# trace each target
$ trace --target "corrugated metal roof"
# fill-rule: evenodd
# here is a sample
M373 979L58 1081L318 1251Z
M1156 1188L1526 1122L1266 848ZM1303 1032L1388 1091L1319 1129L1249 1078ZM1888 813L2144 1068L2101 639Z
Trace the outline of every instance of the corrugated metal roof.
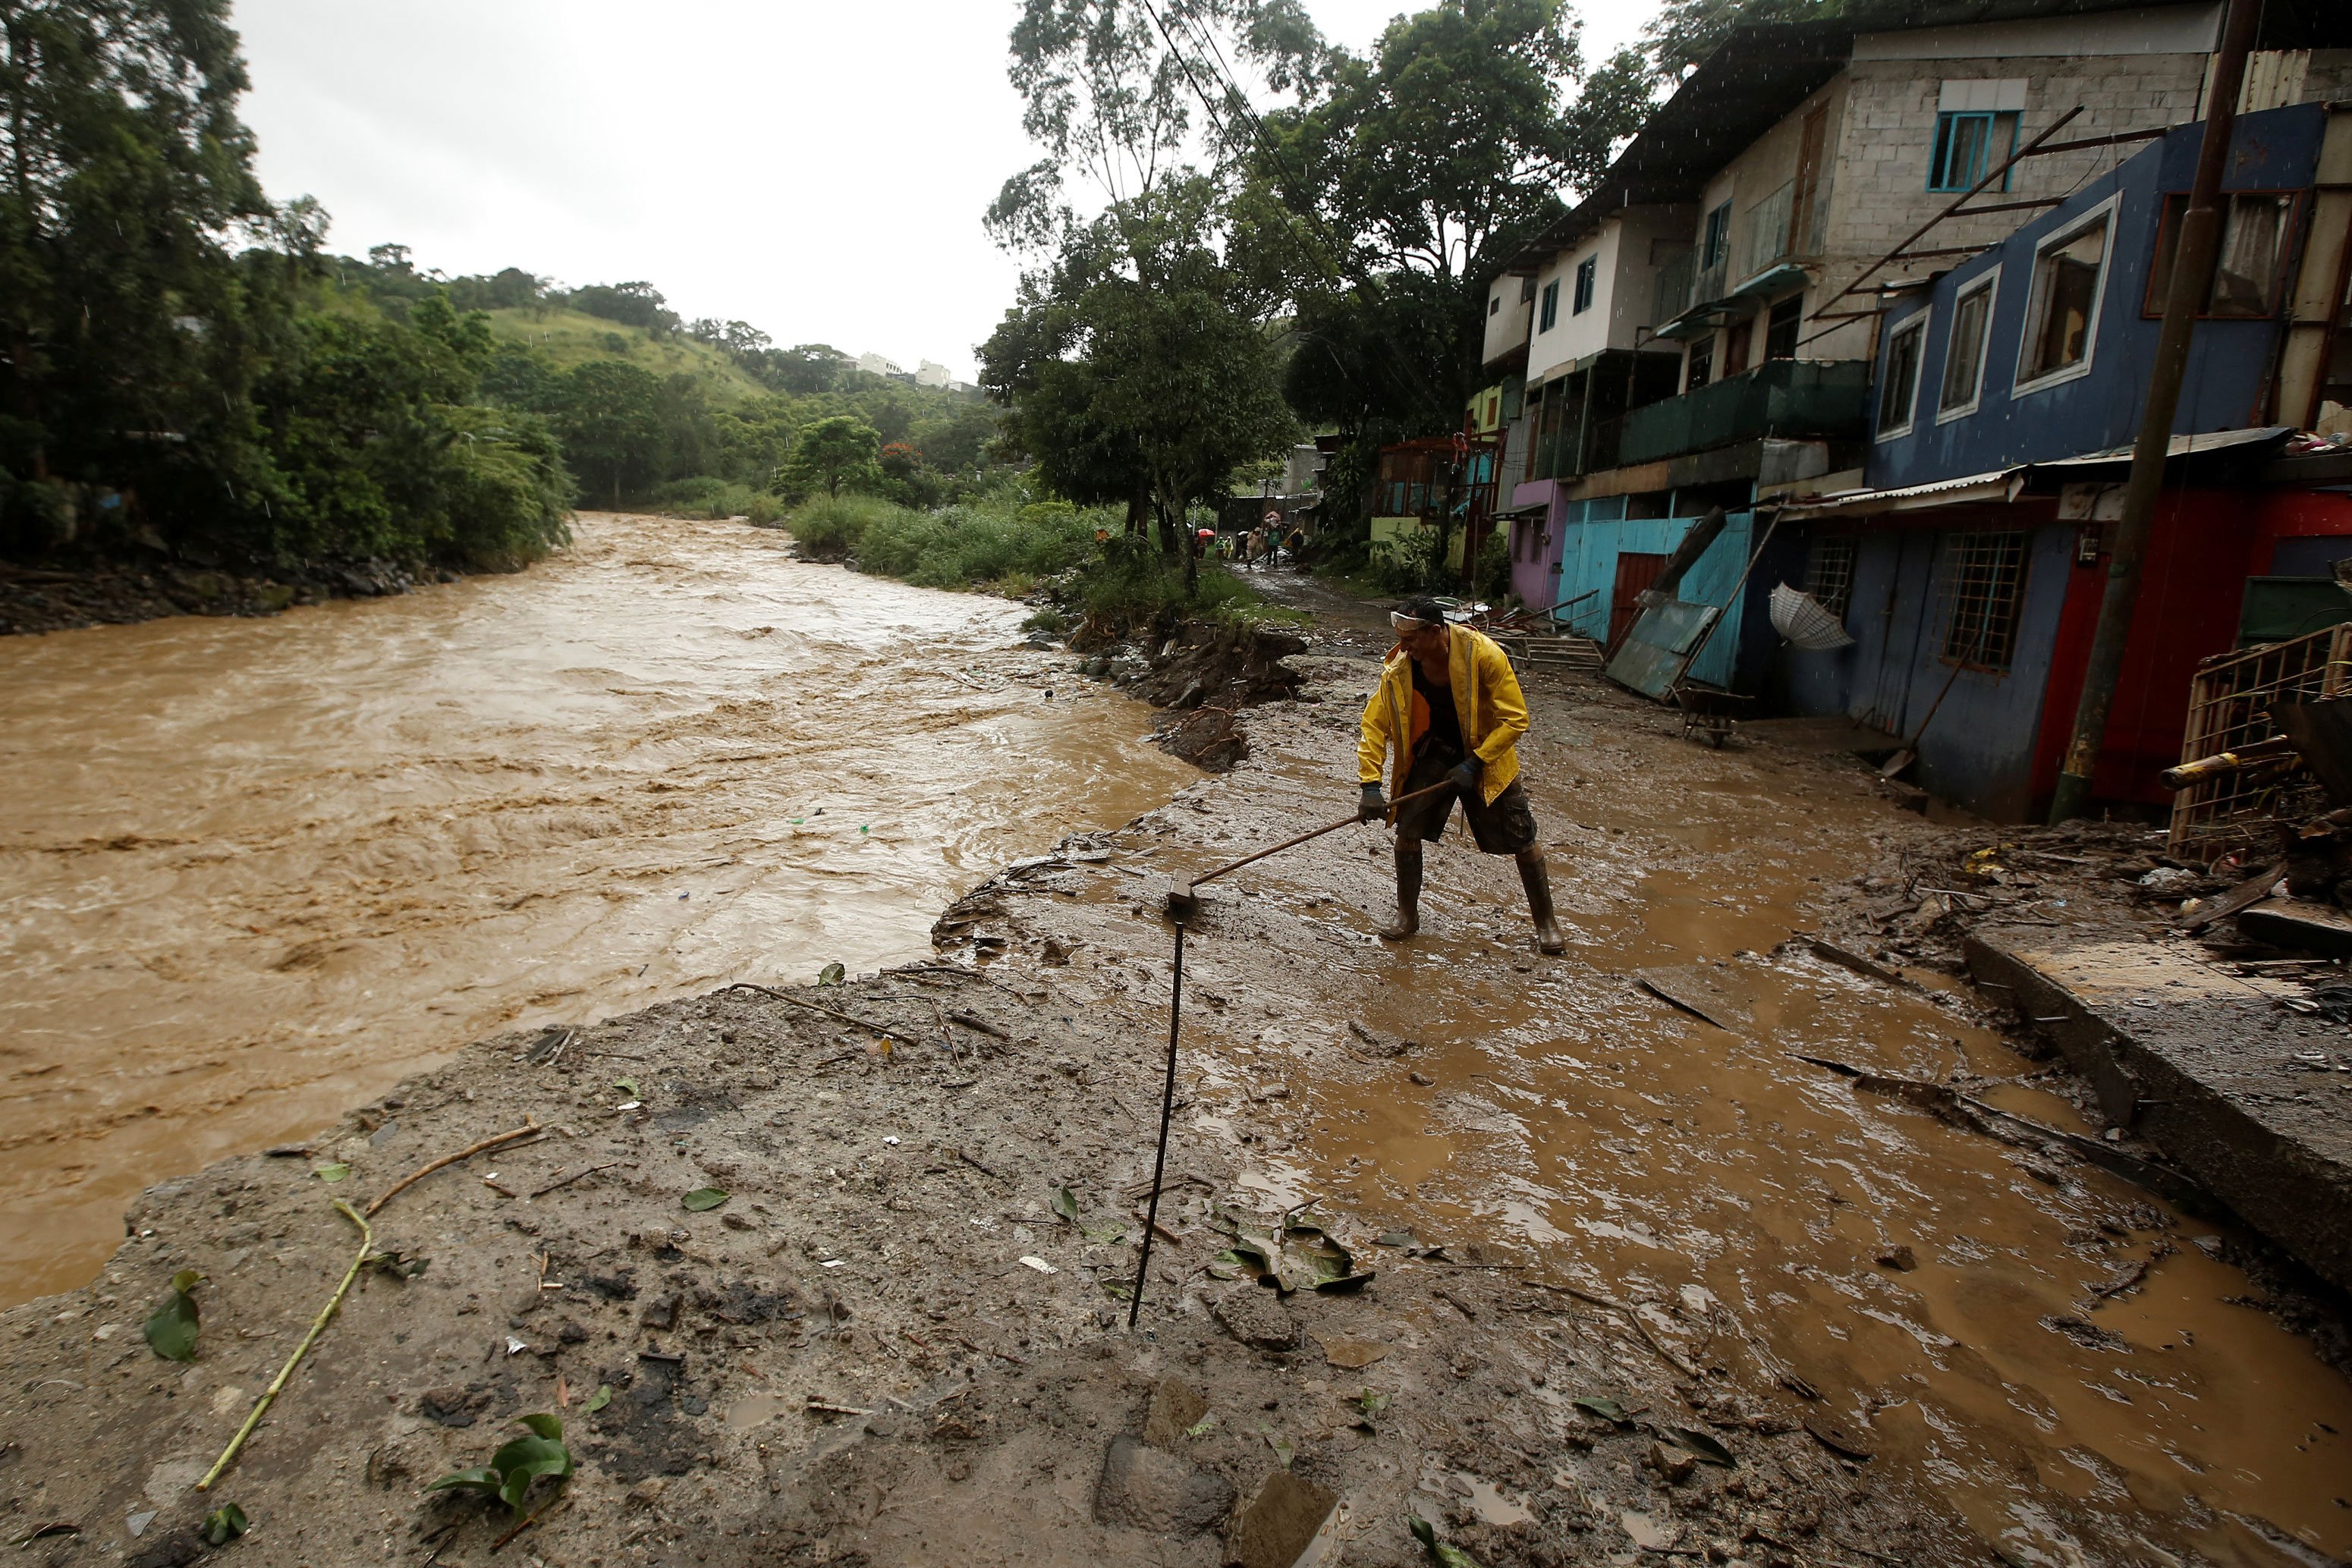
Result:
M2216 432L2173 434L2168 444L2167 458L2183 457L2260 443L2281 444L2294 433L2290 427L2273 426ZM2126 445L2105 451L2032 465L2036 471L2093 467L2130 462L2134 447Z
M1796 516L1856 514L1906 509L1915 505L1948 505L1980 499L2009 501L2013 499L2026 469L2019 466L1906 486L1835 492L1806 501L1783 503L1783 513Z

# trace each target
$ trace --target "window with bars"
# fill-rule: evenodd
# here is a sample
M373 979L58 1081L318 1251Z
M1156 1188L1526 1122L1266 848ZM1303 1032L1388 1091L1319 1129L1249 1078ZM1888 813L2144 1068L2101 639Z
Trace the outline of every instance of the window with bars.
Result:
M1843 622L1850 604L1858 541L1852 536L1822 536L1812 539L1808 559L1804 591L1833 616Z
M1940 657L1946 662L1984 670L2006 672L2013 659L2017 618L2026 570L2026 535L2021 531L1975 531L1952 534L1944 584L1946 601Z

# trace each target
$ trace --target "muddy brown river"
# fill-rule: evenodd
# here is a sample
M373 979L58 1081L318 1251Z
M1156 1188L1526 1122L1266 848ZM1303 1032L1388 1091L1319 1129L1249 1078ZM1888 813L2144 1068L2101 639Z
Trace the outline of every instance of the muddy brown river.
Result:
M187 618L0 641L0 1301L1 1304L85 1282L121 1238L121 1210L141 1186L233 1153L302 1137L354 1103L468 1041L507 1029L581 1022L735 980L806 979L835 960L855 972L929 954L928 925L964 885L1076 828L1118 824L1198 776L1147 743L1148 708L1087 683L1072 685L1018 640L1019 605L931 591L786 559L782 535L731 524L583 516L574 548L529 571L253 621Z

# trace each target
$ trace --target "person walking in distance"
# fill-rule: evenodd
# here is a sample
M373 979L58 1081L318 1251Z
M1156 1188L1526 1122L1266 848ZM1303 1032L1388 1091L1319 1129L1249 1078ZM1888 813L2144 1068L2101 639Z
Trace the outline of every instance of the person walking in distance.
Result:
M1418 934L1424 842L1439 839L1457 798L1479 851L1516 858L1542 953L1563 953L1537 825L1517 777L1517 742L1529 724L1524 695L1507 657L1495 642L1467 626L1449 624L1438 601L1423 596L1408 601L1390 617L1399 637L1362 716L1359 755L1361 821L1383 821L1390 810L1381 787L1382 762L1393 753L1393 790L1400 800L1444 782L1454 788L1401 804L1394 822L1398 916L1380 931L1382 938L1402 942Z

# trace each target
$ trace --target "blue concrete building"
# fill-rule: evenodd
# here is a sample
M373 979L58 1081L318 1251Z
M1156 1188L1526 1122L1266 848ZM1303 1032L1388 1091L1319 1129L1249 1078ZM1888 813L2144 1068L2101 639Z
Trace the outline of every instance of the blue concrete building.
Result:
M1934 716L1920 742L1919 783L1991 817L2029 818L2044 808L2070 736L2158 333L2168 257L2203 131L2193 123L2172 130L1984 250L1911 287L1886 291L1873 385L1873 423L1863 486L1792 500L1780 513L1803 558L1790 577L1841 620L1853 644L1833 652L1781 651L1773 685L1790 712L1843 716L1907 739ZM2293 431L2345 423L2352 394L2352 314L2344 304L2352 244L2352 113L2304 103L2240 117L2227 162L2222 250L2197 325L2168 474L2095 787L2101 798L2161 807L2170 800L2155 775L2179 758L2189 681L2200 659L2235 648L2261 622L2253 580L2352 556L2352 455L2283 457Z

